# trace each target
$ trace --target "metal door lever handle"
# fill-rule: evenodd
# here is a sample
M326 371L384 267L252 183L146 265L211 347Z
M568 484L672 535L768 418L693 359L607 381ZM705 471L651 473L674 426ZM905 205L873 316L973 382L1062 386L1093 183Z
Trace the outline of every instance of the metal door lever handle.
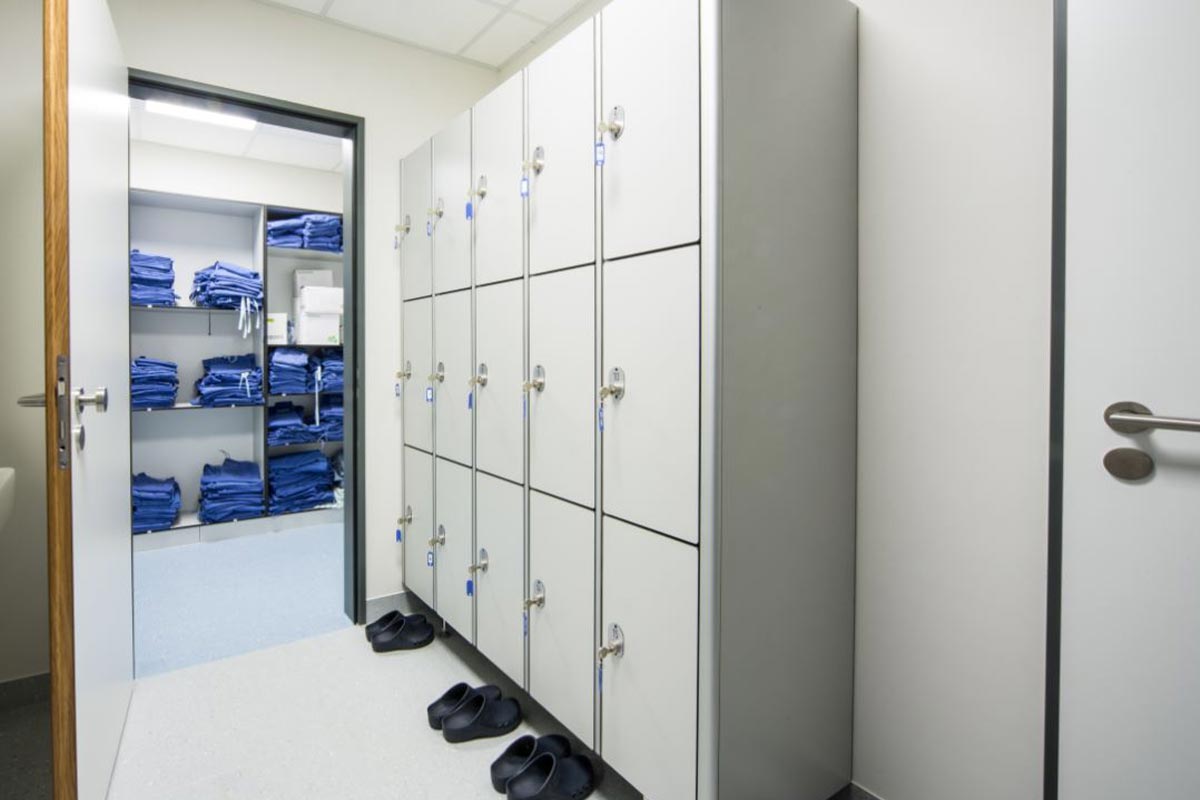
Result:
M98 412L103 412L107 411L108 405L108 389L101 387L88 395L84 389L79 389L75 391L75 402L77 413L81 414L84 410L85 406L94 406Z
M1109 405L1104 414L1105 421L1111 429L1119 433L1132 434L1158 429L1200 433L1200 419L1194 419L1178 417L1156 416L1146 406L1133 402L1120 402Z
M46 398L45 393L36 394L23 396L18 399L17 403L19 407L30 408L46 408Z

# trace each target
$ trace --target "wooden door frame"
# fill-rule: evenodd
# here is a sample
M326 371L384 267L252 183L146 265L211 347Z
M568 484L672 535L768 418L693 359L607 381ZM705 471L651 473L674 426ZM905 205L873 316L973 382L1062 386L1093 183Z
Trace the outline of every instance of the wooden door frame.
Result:
M69 391L69 379L60 385L57 366L58 356L70 354L69 271L68 118L68 0L43 0L43 140L45 400L47 527L50 642L49 660L52 768L52 795L55 800L74 800L77 796L77 774L73 608L72 485L70 464L59 466L59 391Z

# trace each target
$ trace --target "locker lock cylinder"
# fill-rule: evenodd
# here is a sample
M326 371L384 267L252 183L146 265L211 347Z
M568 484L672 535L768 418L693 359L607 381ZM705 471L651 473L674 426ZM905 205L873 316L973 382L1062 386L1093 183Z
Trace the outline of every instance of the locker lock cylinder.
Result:
M543 146L536 146L533 151L531 160L524 162L523 168L527 171L531 171L536 175L540 175L545 167L545 151Z
M479 552L479 558L477 563L469 565L467 568L468 575L473 575L480 572L486 573L488 571L489 561L488 553L485 548L481 548Z
M428 540L428 544L430 547L439 546L444 546L446 542L446 535L444 525L439 525L438 527L436 536Z
M602 121L597 125L598 132L602 134L607 133L615 140L620 138L626 126L625 109L619 105L613 107L608 116L607 121Z
M481 362L477 368L476 375L469 379L468 384L469 387L479 386L482 387L487 385L488 381L488 369L486 363Z
M599 392L599 396L601 400L611 396L615 400L621 399L625 393L625 375L622 368L618 367L614 367L610 370L609 377L609 383L601 388Z
M432 373L428 376L428 379L431 384L436 382L439 383L443 382L445 377L445 369L444 362L437 362L436 371Z
M625 644L624 636L620 626L615 623L609 626L608 639L608 643L597 650L597 659L598 663L602 663L608 656L620 657L623 655Z
M531 379L523 384L523 390L526 392L533 390L540 392L544 390L546 377L544 369L542 365L536 365L533 370Z
M413 519L413 511L411 506L406 506L404 515L398 518L397 522L400 527L405 527L411 524Z
M540 580L536 580L533 585L533 589L530 598L524 601L524 608L527 610L532 607L536 607L540 608L544 607L546 598L544 583Z
M412 365L411 361L405 361L404 369L401 371L397 371L396 378L400 380L407 380L412 378Z

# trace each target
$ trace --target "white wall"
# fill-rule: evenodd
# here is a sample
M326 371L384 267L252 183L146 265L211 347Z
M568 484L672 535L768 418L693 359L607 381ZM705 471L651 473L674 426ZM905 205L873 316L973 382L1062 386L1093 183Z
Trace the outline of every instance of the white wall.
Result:
M859 521L855 741L855 781L887 800L1033 800L1041 796L1046 592L1052 105L1052 3L1036 0L975 3L958 0L861 0Z
M401 590L401 550L393 534L401 511L400 405L393 392L395 373L400 362L399 277L392 232L399 215L398 163L403 156L497 83L499 74L287 11L246 0L109 0L130 66L137 68L360 116L366 118L366 346L364 376L368 438L366 496L368 597L387 595Z
M43 390L42 189L41 50L41 4L15 0L3 0L0 30L0 70L4 75L27 77L0 82L0 143L0 233L6 254L0 264L0 401L0 466L16 467L17 497L13 518L0 533L0 682L48 671L48 613L43 412L16 407L18 396Z
M341 173L241 157L210 153L143 141L130 141L130 188L210 197L268 205L341 213L343 202L343 177Z

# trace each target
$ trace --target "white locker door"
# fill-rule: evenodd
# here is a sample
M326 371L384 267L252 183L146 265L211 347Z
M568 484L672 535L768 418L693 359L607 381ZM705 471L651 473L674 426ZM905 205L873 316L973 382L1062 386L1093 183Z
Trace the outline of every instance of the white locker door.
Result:
M616 0L602 11L602 112L605 123L622 125L619 135L611 129L602 136L606 151L603 170L604 220L604 259L698 241L699 237L699 6L696 0Z
M402 529L404 560L404 581L407 588L428 605L434 606L434 572L436 556L436 545L431 545L435 530L434 521L433 456L405 446L403 459L405 514L412 514L411 520Z
M595 342L594 267L589 266L533 277L530 281L530 377L544 376L543 388L529 390L531 485L536 489L588 506L594 506L595 389Z
M430 295L432 282L432 230L429 212L432 206L431 193L431 143L427 141L404 159L402 173L402 195L401 224L407 227L407 232L401 234L402 296L405 300Z
M402 385L404 423L403 427L404 443L429 452L433 451L433 392L429 375L433 372L432 349L432 300L427 298L403 303L403 343L404 370L409 374Z
M471 199L471 113L469 109L456 117L451 124L433 137L433 212L432 225L433 237L434 289L437 294L469 287L471 283L471 222L467 213L467 205Z
M523 200L521 187L523 172L523 148L524 74L518 72L475 105L472 119L475 195L474 199L476 283L482 284L519 277L523 274Z
M465 464L471 464L471 421L473 400L470 382L473 374L471 339L471 295L468 290L435 297L435 353L432 373L435 377L437 455Z
M486 383L478 383L475 388L476 438L476 464L479 469L516 482L524 481L524 438L522 385L524 380L524 313L524 283L518 280L479 288L476 295L477 316L476 331L476 359L478 375L486 375Z
M604 264L603 383L613 384L613 370L620 370L624 394L605 398L603 410L604 429L601 435L603 449L604 512L690 542L698 542L699 420L699 247L689 247Z
M534 600L540 591L545 601L531 606L529 612L529 693L589 747L593 746L595 639L594 633L595 583L594 512L536 492L530 494L530 552L529 597Z
M656 800L695 800L696 790L698 551L693 547L606 517L603 523L603 608L601 637L604 644L613 642L612 626L619 626L624 652L607 656L601 664L602 757L647 797Z
M473 597L468 594L469 566L473 563L472 502L471 469L436 458L436 532L437 546L435 579L437 603L435 611L466 640L473 642Z
M528 68L529 161L541 161L530 173L529 218L530 272L535 273L595 262L595 95L594 22L589 20L536 59Z
M486 557L486 568L476 571L477 621L477 648L517 684L522 684L524 677L524 626L522 602L524 598L524 491L522 486L476 472L476 565L482 565Z

